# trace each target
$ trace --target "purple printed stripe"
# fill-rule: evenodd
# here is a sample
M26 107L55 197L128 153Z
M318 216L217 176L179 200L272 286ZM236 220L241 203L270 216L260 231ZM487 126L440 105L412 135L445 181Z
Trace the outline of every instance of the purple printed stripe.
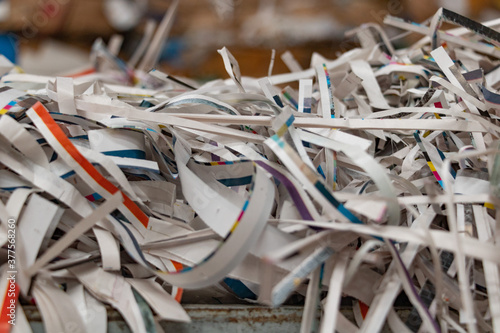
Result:
M260 161L255 161L256 165L257 164L270 173L280 181L285 187L287 189L301 216L305 220L313 220L313 218L306 206L297 190L292 182L284 175L264 162Z
M480 86L482 92L486 101L490 103L500 105L500 95L488 90L488 89L483 86Z

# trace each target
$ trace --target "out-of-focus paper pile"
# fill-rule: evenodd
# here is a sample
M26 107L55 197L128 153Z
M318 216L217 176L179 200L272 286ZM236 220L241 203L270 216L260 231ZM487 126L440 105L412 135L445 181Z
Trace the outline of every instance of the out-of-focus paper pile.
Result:
M2 324L9 324L7 305L16 304L14 332L30 332L20 304L36 303L48 332L106 332L106 303L119 311L133 332L161 332L160 320L190 321L179 303L183 289L221 285L242 299L278 307L295 291L306 297L301 332L310 332L321 305L320 332L378 332L386 322L394 332L500 331L499 222L500 171L499 138L500 73L498 19L480 24L442 8L427 24L418 24L387 16L386 24L423 35L421 41L405 49L396 49L379 25L364 25L353 31L362 45L331 60L314 53L309 69L302 70L289 52L282 57L292 72L285 74L271 75L258 79L241 76L237 61L225 47L219 51L230 78L200 84L192 80L173 77L148 67L154 65L172 22L173 8L155 32L151 29L129 63L116 57L121 41L115 38L108 46L96 41L92 53L93 68L69 77L47 77L27 74L1 59L0 118L0 216ZM406 322L397 316L392 303L403 290L414 308ZM354 323L338 312L342 296L353 297ZM441 22L450 22L460 27L441 31Z

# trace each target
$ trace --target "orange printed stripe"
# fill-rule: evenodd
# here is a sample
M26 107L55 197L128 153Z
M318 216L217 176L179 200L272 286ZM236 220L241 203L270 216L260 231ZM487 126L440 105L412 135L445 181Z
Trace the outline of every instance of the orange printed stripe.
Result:
M177 271L179 271L183 269L183 265L180 263L176 261L172 260L171 261L171 262L176 270Z
M175 300L179 303L180 303L183 295L183 288L179 288L178 287L177 292L175 296Z
M115 194L119 189L103 176L76 148L67 137L59 126L50 115L43 105L38 101L32 108L41 119L55 138L63 147L67 152L96 182L110 194ZM149 219L144 213L126 194L122 192L124 200L124 204L135 217L147 228Z
M180 303L183 295L183 288L177 288L177 291L175 295L175 300L179 303ZM176 261L172 260L170 260L176 271L180 271L183 269L183 265L180 263Z
M90 68L88 69L87 69L77 73L66 76L68 77L75 78L86 75L90 74L95 73L95 69L94 68Z
M365 319L369 309L368 305L367 305L364 303L360 301L358 301L359 306L361 314L363 319Z

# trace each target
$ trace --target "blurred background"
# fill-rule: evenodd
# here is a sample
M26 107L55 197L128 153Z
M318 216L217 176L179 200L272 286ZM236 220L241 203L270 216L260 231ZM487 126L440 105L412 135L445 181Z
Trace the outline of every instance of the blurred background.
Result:
M276 59L273 74L289 71L279 56L289 49L302 68L308 67L312 52L317 52L327 58L335 58L337 53L356 46L356 41L344 38L344 32L363 23L372 22L381 24L385 15L389 14L417 22L425 21L441 6L477 20L485 20L498 17L500 13L500 0L264 0L181 0L167 41L161 51L160 69L168 73L204 80L227 76L220 57L216 50L224 46L228 47L240 64L242 74L248 76L263 76L267 74L272 48L276 49ZM107 43L114 34L123 35L123 43L118 56L127 61L138 46L145 31L155 23L159 24L172 1L162 0L0 0L0 51L29 73L52 75L71 71L89 64L89 52L94 41L100 37ZM388 30L389 36L398 33Z

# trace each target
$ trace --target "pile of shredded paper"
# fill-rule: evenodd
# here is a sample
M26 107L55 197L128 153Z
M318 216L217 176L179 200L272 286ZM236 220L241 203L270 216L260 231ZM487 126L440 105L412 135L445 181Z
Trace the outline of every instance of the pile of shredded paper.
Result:
M370 24L354 29L361 46L329 60L315 53L309 69L302 69L289 52L282 56L291 73L272 75L272 60L268 76L258 79L241 76L237 61L225 47L219 51L230 79L202 83L152 70L174 17L170 10L156 31L150 29L128 63L116 57L120 44L115 38L108 46L98 40L92 49L93 68L72 76L46 77L26 74L3 58L0 62L0 171L1 325L13 324L11 332L31 332L22 306L36 303L48 332L106 332L106 304L119 310L132 332L161 332L160 320L190 321L180 302L183 288L196 289L217 285L244 299L277 308L296 292L305 296L302 333L318 327L321 332L379 332L385 324L394 332L500 332L500 211L500 156L499 152L500 72L500 19L479 23L442 8L425 25L387 16L385 24L423 36L419 42L400 50L392 45L403 35L390 39L378 25ZM401 319L393 304L402 291L413 306L408 318ZM354 320L348 320L339 310L342 297L353 299ZM442 31L443 21L460 27Z

